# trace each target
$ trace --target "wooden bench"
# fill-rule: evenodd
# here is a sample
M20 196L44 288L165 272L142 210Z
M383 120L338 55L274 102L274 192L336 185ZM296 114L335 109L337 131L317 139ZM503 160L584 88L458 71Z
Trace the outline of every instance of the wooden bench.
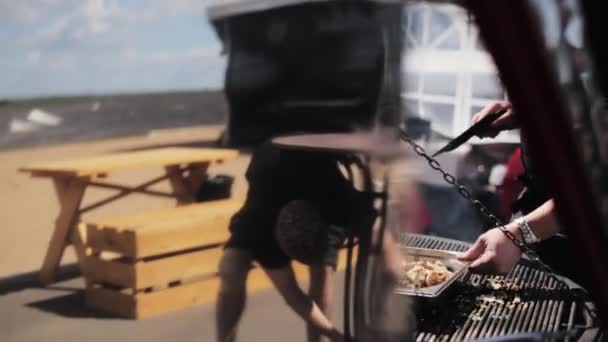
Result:
M135 194L176 199L179 204L188 204L195 201L197 193L205 179L209 167L237 157L239 151L226 149L169 147L165 148L106 154L72 160L56 161L22 167L19 172L25 172L34 177L44 177L52 179L60 208L39 276L42 284L48 285L54 281L56 271L60 264L66 247L71 243L75 249L77 258L82 274L86 273L85 264L87 257L87 250L80 226L82 215L101 208ZM152 178L145 177L128 183L118 182L113 176L124 171L135 170L142 168L155 168L157 173L159 169L164 170ZM91 203L84 203L83 199L90 188L99 188L116 192ZM155 185L168 180L172 191L160 191L152 189Z
M215 295L219 283L217 279L217 267L221 253L221 247L229 235L228 227L231 216L244 204L242 200L231 199L198 203L167 209L103 219L85 223L86 231L86 245L91 251L85 261L85 277L87 281L86 302L88 306L120 316L139 319L186 307L197 304L211 292Z

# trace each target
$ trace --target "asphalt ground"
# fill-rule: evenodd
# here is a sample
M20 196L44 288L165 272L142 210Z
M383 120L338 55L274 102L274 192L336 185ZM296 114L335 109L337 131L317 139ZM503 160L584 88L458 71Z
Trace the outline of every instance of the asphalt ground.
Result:
M118 318L84 307L84 279L71 277L70 270L64 267L64 278L68 278L46 288L38 287L34 279L16 279L22 282L10 285L8 279L0 283L0 340L4 342L56 342L76 341L99 342L121 342L214 341L214 322L215 304L211 303L190 308L139 321ZM246 310L241 322L238 341L305 341L305 325L287 306L279 295L271 287L249 295ZM342 325L340 317L342 302L339 291L334 316L336 324ZM342 273L339 273L337 290L342 288L343 280Z

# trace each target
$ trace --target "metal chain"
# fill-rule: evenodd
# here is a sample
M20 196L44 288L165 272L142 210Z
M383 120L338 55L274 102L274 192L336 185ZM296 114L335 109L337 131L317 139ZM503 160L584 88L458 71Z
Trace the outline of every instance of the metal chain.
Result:
M473 197L472 193L465 187L458 182L454 176L442 169L439 162L426 153L425 149L414 141L402 128L400 134L402 140L403 140L411 146L416 154L424 158L432 169L439 172L447 183L453 186L461 196L472 204L480 212L488 219L491 220L495 227L502 231L509 240L523 252L526 256L552 279L564 289L569 289L569 286L561 279L557 276L550 266L541 261L537 253L533 250L524 242L519 239L504 227L502 220L491 212L483 203ZM583 304L583 306L595 323L597 315L588 306ZM576 298L580 296L572 291L573 297Z

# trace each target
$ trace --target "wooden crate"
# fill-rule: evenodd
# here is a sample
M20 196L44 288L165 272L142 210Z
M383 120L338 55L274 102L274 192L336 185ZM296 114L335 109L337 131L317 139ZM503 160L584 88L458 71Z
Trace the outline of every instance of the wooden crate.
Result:
M162 286L173 281L178 281L195 277L215 274L222 251L221 247L210 247L154 258L135 260L121 258L107 259L95 256L88 256L86 263L87 274L88 280L98 283L103 283L136 290L142 290L158 286Z
M105 312L127 318L140 319L204 303L214 303L221 282L217 276L217 269L222 252L222 245L229 236L228 227L230 218L242 205L242 200L222 200L118 217L86 223L86 244L95 252L87 256L85 265L87 282L86 297L87 306ZM262 270L253 268L248 279L248 292L271 286ZM308 276L308 268L304 265L293 262L298 279L303 280ZM345 264L345 251L341 251L339 269Z
M101 311L122 317L136 319L144 319L173 311L190 307L214 302L219 290L220 280L216 275L208 278L188 283L178 283L166 288L132 293L128 290L107 288L99 284L93 284L87 288L85 297L87 306ZM264 282L266 276L260 269L253 269L248 280L248 286L250 291L260 287Z
M86 223L86 244L93 252L86 257L85 266L87 282L86 301L88 306L129 318L142 318L197 304L217 285L217 267L221 256L222 246L229 236L228 228L231 217L242 206L242 200L232 199L199 203L173 208L116 217Z
M86 223L87 231L87 246L98 251L111 251L132 259L137 259L177 252L189 249L215 245L223 243L229 236L228 225L231 217L242 205L242 200L224 200L198 203L185 206L117 217Z
M144 319L169 312L202 304L209 304L215 302L221 281L215 272L208 276L186 282L176 282L164 288L141 290L134 291L126 288L120 289L109 287L96 283L89 285L86 291L86 302L88 306L97 310L122 317L136 319ZM272 286L264 272L259 268L255 268L250 271L247 283L247 289L249 293L268 288ZM294 272L299 281L308 282L308 266L293 261ZM340 253L338 266L339 270L344 269L346 262L346 250L342 249Z

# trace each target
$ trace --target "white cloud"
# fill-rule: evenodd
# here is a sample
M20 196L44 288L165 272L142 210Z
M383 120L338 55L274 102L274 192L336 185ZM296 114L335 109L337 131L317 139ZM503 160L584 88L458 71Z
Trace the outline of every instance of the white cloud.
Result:
M91 33L96 34L106 32L110 28L109 17L111 16L110 3L106 1L102 0L89 0L84 2L83 6L81 11L88 29Z
M69 27L71 23L72 17L71 15L65 15L54 18L47 26L43 26L35 31L29 42L35 45L44 42L53 42L59 40L65 33L69 31Z
M26 63L30 64L31 65L38 65L40 61L41 57L41 51L39 50L33 50L29 52L26 57Z
M40 19L46 13L48 13L55 8L63 5L69 1L63 0L21 0L17 1L13 0L0 0L0 19L21 22L32 22Z
M180 15L184 14L199 15L205 15L207 5L212 2L209 0L175 0L171 1L161 0L148 0L148 7L158 14L168 15Z
M0 14L0 19L5 16L31 26L33 32L20 39L24 44L31 47L51 48L57 46L64 48L68 45L91 45L97 47L116 48L116 43L123 40L136 27L167 17L185 15L206 17L206 7L210 0L148 0L144 3L139 4L140 7L128 8L118 0L27 0L13 1L19 5L14 6L8 5L13 0L0 0L0 13L7 9L5 14Z
M16 44L25 50L24 54L29 54L34 50L39 51L37 60L32 54L25 61L31 66L41 61L40 56L44 57L44 63L51 67L64 67L68 64L64 61L77 61L80 56L87 56L113 58L109 55L115 55L130 45L130 33L137 28L138 23L127 9L120 6L119 0L24 0L21 4L24 10L16 11L14 20L22 20L21 27L23 34L15 37ZM46 12L34 10L39 5L43 8L49 8ZM22 12L28 14L18 14Z
M71 13L83 9L80 13L96 20L102 17L109 17L116 14L116 10L121 8L119 0L0 0L0 19L10 19L14 21L32 22L42 19L51 15ZM141 3L140 7L135 11L122 13L134 19L173 15L205 15L207 6L212 0L146 0Z
M121 77L134 88L139 84L152 84L158 77L160 85L165 78L167 86L178 87L182 84L187 84L190 70L206 70L195 74L206 74L202 81L192 75L193 83L212 84L220 82L226 62L220 55L220 43L215 41L214 34L205 25L207 0L152 0L127 2L122 0L0 0L0 30L9 29L11 40L8 46L0 47L0 57L4 51L12 53L10 58L0 58L0 73L13 72L15 79L23 79L21 92L28 93L27 88L36 89L50 88L46 90L28 90L37 93L47 92L52 93L64 85L66 89L87 89L90 78L97 79L99 87L119 87ZM200 17L200 30L192 29L191 42L184 41L184 34L189 35L189 26L185 25L176 29L179 35L173 42L170 35L171 23L178 23L181 17ZM170 32L155 44L149 32L157 32L166 27ZM212 83L209 75L217 71L217 75ZM25 81L24 74L32 75L30 81ZM62 75L59 79L48 75ZM0 93L8 90L0 88Z

